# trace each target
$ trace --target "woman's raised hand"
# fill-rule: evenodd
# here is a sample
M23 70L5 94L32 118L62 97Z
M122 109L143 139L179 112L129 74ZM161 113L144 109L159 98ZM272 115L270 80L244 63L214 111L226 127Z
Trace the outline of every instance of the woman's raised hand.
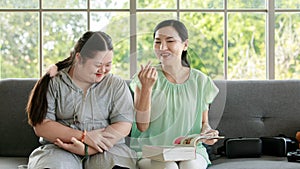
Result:
M151 88L153 86L157 79L157 72L155 67L151 66L151 62L148 62L148 64L144 66L142 65L141 64L141 69L139 73L138 72L138 77L143 87L147 87Z

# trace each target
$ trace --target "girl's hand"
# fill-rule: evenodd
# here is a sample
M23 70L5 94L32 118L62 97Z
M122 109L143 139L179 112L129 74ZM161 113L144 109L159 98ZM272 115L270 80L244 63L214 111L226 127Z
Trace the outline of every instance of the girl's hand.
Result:
M62 142L58 137L54 143L56 145L68 151L78 155L85 155L84 148L85 145L80 141L73 137L71 139L71 143L66 143Z
M73 137L71 139L71 143L66 143L62 142L58 137L54 143L56 145L63 149L78 155L80 155L84 156L85 154L85 149L84 151L85 146L82 142ZM91 155L98 153L98 151L89 146L88 149L88 154Z
M138 72L138 77L142 85L142 87L151 88L152 88L157 79L157 72L155 67L151 66L151 62L147 62L149 63L145 66L141 65L141 69L139 73Z

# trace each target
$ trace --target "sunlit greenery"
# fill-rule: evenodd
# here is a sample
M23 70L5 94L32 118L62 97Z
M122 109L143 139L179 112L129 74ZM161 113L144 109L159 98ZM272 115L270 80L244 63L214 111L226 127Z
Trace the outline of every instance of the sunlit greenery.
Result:
M1 53L1 68L0 77L3 78L15 77L19 78L26 77L39 77L39 43L40 43L38 39L39 35L38 30L38 13L34 12L18 13L11 13L13 12L4 13L0 13L1 33L0 45Z
M86 20L86 15L83 13L74 13L76 12L71 13L59 12L54 13L44 13L43 18L43 62L43 67L46 68L50 65L59 61L68 56L74 45L77 40L85 30L87 30Z
M258 13L230 13L228 17L229 24L228 25L229 29L228 30L228 73L229 79L243 79L246 77L249 79L265 79L266 73L266 50L265 41L266 37L265 28L265 15Z
M180 1L180 7L184 9L200 9L198 8L203 9L220 9L224 8L224 4L223 0L204 0L206 1L202 0L203 1L199 0L183 0L185 1Z
M137 2L137 8L144 9L154 9L152 8L157 9L174 9L176 8L176 4L177 0L166 0L162 1L158 0L136 0Z
M228 0L228 8L231 9L241 9L245 8L249 9L253 8L254 9L265 9L266 7L266 1L262 0Z
M63 0L46 0L42 1L42 4L43 8L54 9L58 9L71 8L69 9L86 8L87 6L87 0L73 0L69 1Z
M38 8L39 6L39 0L22 0L20 3L20 0L0 0L0 8L9 9L19 9L26 8L24 9L34 8Z
M276 41L275 49L276 75L276 79L300 79L300 20L299 22L300 15L299 13L291 15L291 14L282 13L277 15L276 16L276 22L275 43Z
M238 9L239 11L230 11L226 14L229 20L225 20L224 10L224 0L180 0L178 5L176 0L136 0L136 15L130 15L130 0L76 0L42 1L42 8L50 10L38 11L40 0L0 0L0 25L1 32L0 47L0 79L13 77L22 78L36 78L40 77L40 71L44 71L50 65L69 56L70 51L79 37L87 30L102 30L111 35L114 45L114 64L113 73L117 74L126 79L130 78L130 60L131 55L137 55L137 67L150 61L154 64L158 63L153 51L153 29L158 22L167 19L180 19L187 27L189 31L189 57L192 67L196 68L209 75L214 79L225 79L224 74L227 73L227 79L266 79L267 69L267 23L267 12L248 12L251 10L267 8L267 1L259 0L227 0L227 9ZM293 79L300 78L300 14L295 12L276 12L275 17L275 71L275 79ZM275 0L276 9L290 8L296 10L300 10L300 1ZM130 38L133 37L130 27L131 21L136 17L136 51L130 55ZM74 10L75 11L54 11L58 8ZM90 7L91 11L87 12L88 1L90 1ZM177 14L176 7L184 10ZM229 40L224 43L225 35ZM106 9L117 9L114 11L107 11ZM193 9L193 11L184 11L187 9ZM212 9L216 11L204 11ZM200 12L196 9L205 10ZM148 9L159 9L157 11ZM247 12L242 12L246 8ZM24 11L26 9L31 11Z
M300 1L298 0L275 0L275 6L276 8L287 9L300 9Z
M196 68L209 75L214 78L223 79L224 71L223 72L224 58L224 52L223 48L224 32L223 30L224 26L224 19L222 13L192 13L186 12L181 15L182 20L189 29L189 48L188 52L190 55L189 59L191 62L192 67Z

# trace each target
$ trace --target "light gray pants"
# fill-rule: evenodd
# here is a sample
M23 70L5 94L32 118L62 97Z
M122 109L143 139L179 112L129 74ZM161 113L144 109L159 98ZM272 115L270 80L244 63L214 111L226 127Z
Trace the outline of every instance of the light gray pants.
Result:
M81 156L79 156L64 150L53 144L48 144L39 147L32 152L29 158L28 169L43 169L47 168L52 169L104 169L110 169L117 165L118 166L134 169L136 168L136 155L134 151L124 144L117 144L112 147L109 151L105 151L104 153L100 153L90 156L83 166Z
M33 151L29 157L28 168L29 169L42 169L46 168L53 169L61 169L65 168L65 169L69 168L76 169L83 169L81 160L80 156L78 156L62 149L53 144L46 144L48 145L43 145Z
M197 154L197 158L195 160L191 160L176 162L163 162L147 159L142 159L138 161L139 168L142 169L206 169L208 165L207 162L201 155Z

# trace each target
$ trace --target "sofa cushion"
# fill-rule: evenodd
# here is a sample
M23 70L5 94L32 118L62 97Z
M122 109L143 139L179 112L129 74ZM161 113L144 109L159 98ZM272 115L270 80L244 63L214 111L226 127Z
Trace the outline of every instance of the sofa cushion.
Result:
M28 157L0 157L0 169L17 169L19 165L27 165L28 161Z
M208 167L208 169L299 169L300 167L300 163L294 162L287 162L287 158L285 157L264 156L263 156L259 158L241 158L229 159L225 157L212 161L213 166Z
M1 95L0 100L0 108L1 106L0 115L0 122L1 126L0 131L2 139L0 139L0 156L11 157L26 157L30 154L33 149L39 146L38 137L36 137L31 126L27 122L27 115L25 110L29 94L31 90L36 82L36 79L5 79L0 81L0 91Z
M217 128L221 135L225 135L226 138L249 137L253 137L276 136L280 134L283 134L289 137L295 137L296 132L299 130L300 108L300 80L252 80L244 81L240 80L224 81L220 81L216 81L217 86L222 89L221 92L211 106L211 109L209 113L209 117L212 123L212 127ZM222 145L223 140L221 140L213 147L218 147Z

